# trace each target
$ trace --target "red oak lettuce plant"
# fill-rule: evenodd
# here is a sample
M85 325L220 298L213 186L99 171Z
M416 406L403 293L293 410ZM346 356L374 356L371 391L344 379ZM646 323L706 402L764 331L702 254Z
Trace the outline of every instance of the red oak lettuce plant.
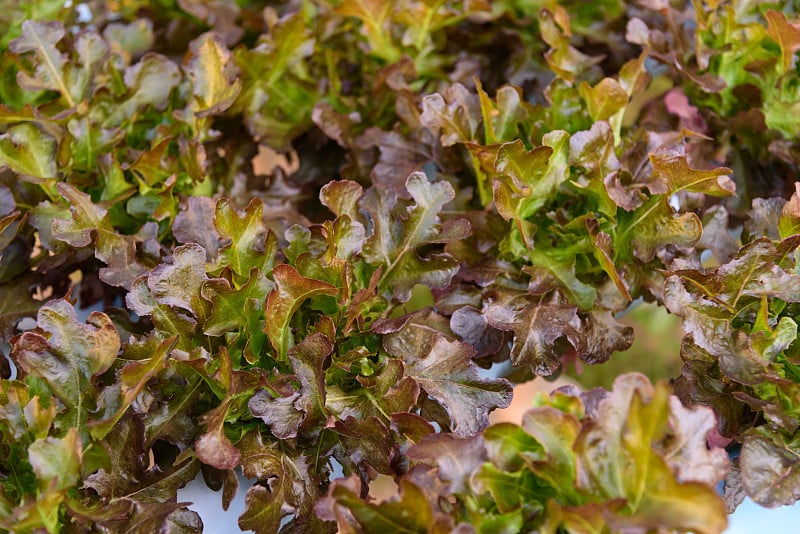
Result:
M11 350L0 362L0 530L16 532L194 532L203 529L200 517L177 499L177 490L200 474L227 507L238 490L238 471L252 481L238 526L258 532L721 532L745 495L768 507L800 500L800 266L800 187L794 186L800 164L800 19L797 2L664 1L310 0L131 0L123 2L31 0L5 2L0 20L0 334ZM556 374L569 362L600 364L632 344L633 330L616 319L641 300L658 303L683 320L683 373L668 385L632 372L618 377L612 391L566 388L536 399L520 423L489 424L489 413L510 404L513 383ZM370 498L370 484L379 474L394 478L399 491L387 501ZM83 322L73 306L103 303Z

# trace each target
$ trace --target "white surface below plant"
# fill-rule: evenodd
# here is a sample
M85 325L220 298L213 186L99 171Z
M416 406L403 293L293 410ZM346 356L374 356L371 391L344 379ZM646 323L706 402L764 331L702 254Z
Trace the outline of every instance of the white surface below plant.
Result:
M221 491L213 492L207 487L200 474L193 481L179 491L177 496L178 502L192 502L189 508L197 512L202 517L205 534L225 534L239 531L238 518L245 510L245 495L252 483L241 476L239 490L232 501L227 511L222 509L222 498Z

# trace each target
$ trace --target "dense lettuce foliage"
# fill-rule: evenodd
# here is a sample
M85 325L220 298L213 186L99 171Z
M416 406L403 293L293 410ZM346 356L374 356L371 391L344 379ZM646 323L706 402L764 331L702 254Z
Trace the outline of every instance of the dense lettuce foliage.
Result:
M747 496L768 507L800 501L800 186L796 185L800 163L800 7L796 2L617 0L290 0L127 0L123 2L6 1L0 18L0 334L11 352L0 360L0 530L18 532L195 532L203 523L175 494L199 473L227 506L238 490L238 472L253 480L239 527L261 532L723 532L728 514ZM632 344L633 332L618 316L642 300L658 303L683 320L682 375L666 385L632 372L618 377L612 391L568 388L535 400L520 424L489 424L489 412L509 405L514 383L557 374L568 363L600 364ZM381 502L368 496L377 475L394 478L397 496ZM73 306L104 303L83 322Z

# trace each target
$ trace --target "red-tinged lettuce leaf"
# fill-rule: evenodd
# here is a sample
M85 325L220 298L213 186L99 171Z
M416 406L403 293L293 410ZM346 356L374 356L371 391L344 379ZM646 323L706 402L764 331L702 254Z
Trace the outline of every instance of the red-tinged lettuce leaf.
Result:
M498 468L507 471L515 471L532 462L548 461L547 452L542 444L535 438L518 425L510 423L499 423L491 426L482 433L488 460Z
M116 424L143 390L148 382L167 366L167 358L177 342L177 335L163 341L156 349L147 360L141 360L131 361L124 365L119 372L118 378L119 398L112 403L108 395L104 395L105 411L103 419L90 422L90 432L93 439L98 440L103 438L110 432L116 428Z
M579 353L581 360L590 364L597 364L605 362L616 352L621 352L629 349L634 341L634 328L622 324L615 319L611 311L600 309L594 309L589 313L587 318L582 321L582 330L586 339L586 347L584 351Z
M198 459L204 463L220 470L231 469L239 465L241 453L224 431L227 421L234 421L247 412L247 400L251 398L255 392L266 385L266 379L263 375L234 369L229 355L225 347L221 347L218 357L219 364L214 375L208 378L216 394L221 400L218 405L201 416L200 423L206 426L206 432L199 436L194 446Z
M512 142L516 144L518 133L529 129L533 111L531 106L523 100L521 90L515 86L506 85L499 88L496 93L495 100L491 100L481 86L480 81L476 79L477 90L479 99L483 125L483 144L468 140L464 142L472 157L472 165L476 174L480 203L487 206L491 201L492 195L492 189L497 187L492 181L495 164L498 154L502 152L503 147Z
M723 441L739 434L743 425L747 425L750 420L748 407L733 396L734 391L720 370L715 357L695 344L691 336L685 336L681 345L681 357L684 362L682 376L676 379L673 384L674 392L688 405L700 404L711 407L714 411L718 422L718 431Z
M689 130L701 134L708 131L708 127L698 108L692 105L683 91L679 89L674 89L669 91L664 99L664 103L667 109L670 113L678 116L680 120L680 125Z
M358 525L357 521L349 511L344 507L338 506L336 501L331 494L337 487L342 486L346 488L352 493L357 494L361 493L361 482L356 474L352 474L347 477L335 479L328 487L327 494L319 499L314 507L314 512L317 517L324 521L331 522L335 522L336 531L343 533L354 533Z
M238 526L243 530L252 531L258 534L264 534L278 532L282 519L289 512L284 512L285 505L283 501L287 496L285 492L295 489L290 478L288 481L284 472L282 477L274 478L268 488L257 484L248 489L245 502L245 510L238 520Z
M436 516L425 494L419 487L408 481L402 480L400 484L400 492L397 498L376 505L363 500L343 483L335 480L329 494L336 504L349 510L358 523L359 531L370 532L403 532L424 534L435 532ZM340 527L347 533L349 525L340 523Z
M473 434L488 426L488 413L495 409L508 406L511 400L511 386L506 380L485 380L480 378L476 366L471 360L475 353L474 349L465 343L448 340L442 333L407 325L400 331L384 336L384 346L389 353L404 360L407 374L415 380L426 394L444 408L448 415L453 432L465 436ZM411 347L425 347L424 352L415 352Z
M343 216L331 221L325 221L320 229L327 245L327 249L321 258L324 267L329 266L334 270L353 256L360 253L365 242L366 232L364 226L359 222L351 220L349 216Z
M236 290L226 278L214 278L205 282L201 289L202 297L211 303L211 311L203 326L204 334L211 336L219 336L231 333L236 334L228 339L228 348L235 354L239 349L249 363L255 363L264 352L267 345L267 337L264 331L264 306L267 294L275 288L274 283L267 278L262 271L254 268L250 272L250 278Z
M372 275L369 280L367 287L357 290L353 295L349 302L345 311L346 322L343 332L347 333L354 329L365 331L369 329L369 324L374 320L382 317L387 305L386 299L378 294L378 286L382 270L379 266Z
M581 431L581 424L574 414L564 412L554 407L544 405L525 412L522 421L522 428L532 439L520 439L517 452L519 459L511 457L509 451L503 454L504 460L501 464L495 452L495 461L499 466L510 461L512 466L521 460L529 470L548 483L565 502L579 502L578 492L575 487L578 468L574 445Z
M346 215L352 220L358 220L358 202L363 194L363 187L356 182L346 180L329 182L320 189L319 197L322 204L326 206L335 216L340 217Z
M40 489L44 492L54 491L63 491L74 486L79 483L82 459L82 447L81 440L77 428L70 428L62 438L47 437L38 439L32 443L28 449L28 459L39 482Z
M574 446L579 464L577 484L580 489L604 500L622 498L626 500L625 507L608 520L614 527L669 528L690 529L705 532L722 532L728 523L723 503L710 486L692 481L681 481L653 445L671 437L670 426L669 391L663 383L654 388L643 375L630 374L617 378L613 392L599 404L595 419L584 427ZM701 446L705 455L706 443L693 442L694 449ZM601 450L591 445L599 442L605 443ZM672 422L680 420L681 413L676 413Z
M624 108L628 103L629 95L625 90L620 83L612 78L603 78L596 86L591 86L585 82L581 82L579 89L582 97L585 101L587 106L587 110L589 114L595 122L600 121L607 120Z
M629 302L632 300L628 286L615 265L614 260L615 255L613 249L612 237L606 232L600 231L597 219L586 219L586 224L593 247L592 252L595 258L609 277L614 283L622 296Z
M493 181L494 201L499 214L506 219L527 219L546 203L566 178L565 173L549 172L552 167L550 161L559 157L550 146L541 146L528 151L521 139L500 146L495 163L495 168L500 177ZM565 143L555 143L564 148ZM565 133L562 139L566 139Z
M732 514L736 509L744 500L747 495L742 482L742 476L740 466L741 456L732 460L732 468L724 482L723 491L723 497L729 514Z
M86 424L90 414L89 407L94 406L96 394L94 379L112 366L120 348L120 338L114 325L107 315L99 312L91 312L86 324L78 322L76 311L67 300L55 300L43 306L38 313L36 330L26 332L12 339L12 358L26 375L43 379L65 408L59 418L64 429L72 427L78 430L82 438L88 442Z
M177 65L162 55L148 52L139 62L125 70L124 81L128 90L122 100L118 102L103 122L103 126L107 128L117 127L124 123L139 110L151 107L162 111L167 106L171 92L180 83L180 72Z
M335 286L322 281L303 277L291 266L283 264L275 267L273 272L276 288L271 291L267 297L265 308L266 316L264 330L277 353L278 359L285 360L287 352L294 343L292 334L288 327L293 315L306 300L320 295L337 296L339 292Z
M669 245L681 247L690 247L696 244L702 236L702 224L696 214L692 213L677 214L673 212L666 197L661 195L655 195L647 202L632 212L620 216L619 229L613 248L624 257L631 253L642 262L648 262L653 259L660 248Z
M78 101L92 96L94 78L110 58L111 47L96 30L88 29L78 34L73 44L77 57L77 63L82 69L76 72L76 64L71 65L73 70L68 73L67 80L70 85L70 90ZM92 151L90 141L89 153ZM99 130L96 134L103 131Z
M484 129L484 144L489 145L495 143L513 141L519 133L520 125L525 123L532 111L523 97L522 91L517 87L510 85L505 85L497 89L494 102L490 99L478 81L477 87Z
M194 446L197 456L203 463L222 470L235 468L240 463L240 452L225 434L224 423L231 400L229 400L213 410L205 414L203 420L207 427L207 431L199 437Z
M246 342L245 354L257 355L266 338L263 331L264 317L264 304L267 294L276 287L274 283L256 269L252 269L248 281L236 290L226 278L212 278L204 283L201 290L202 297L211 303L211 311L204 325L204 334L211 336L219 336L235 331L238 335L229 341L229 348L238 344L240 340ZM254 352L246 352L249 346Z
M727 262L737 253L740 245L737 240L732 237L728 231L729 225L729 214L723 206L714 206L704 212L702 220L703 232L701 239L697 244L697 248L710 250L720 264Z
M147 278L147 284L153 298L160 306L166 306L184 311L201 320L207 315L205 302L200 295L201 286L208 280L205 270L205 251L199 246L195 244L188 244L178 247L173 251L173 264L161 264L151 271ZM147 314L145 310L134 310L143 315Z
M359 419L365 419L372 416L383 417L385 421L396 414L410 411L416 404L420 391L420 387L414 379L405 375L405 367L402 361L398 359L388 359L383 369L377 374L370 376L356 376L360 388L345 389L336 384L328 386L328 393L325 399L327 408L340 419L351 417Z
M693 337L694 342L717 358L726 358L730 368L737 366L739 349L752 345L745 333L734 334L730 326L738 307L766 298L778 298L786 302L800 302L800 278L788 273L778 265L785 256L784 247L794 246L787 241L779 250L771 240L759 239L742 248L734 259L712 272L706 273L692 270L678 271L667 279L665 286L665 304L671 312L683 317L683 331ZM763 369L781 348L768 349L771 344L765 339L752 348L757 352L769 351L770 357L753 356ZM782 346L788 346L785 341L780 341L784 336L771 335ZM752 381L743 374L739 378L747 383ZM790 329L788 325L784 325L787 335ZM764 339L765 332L758 335ZM744 355L752 351L748 349Z
M122 418L108 435L100 443L108 458L104 467L85 478L85 485L97 493L90 500L72 501L67 504L74 513L112 528L126 524L151 512L155 513L163 503L175 503L177 491L195 478L199 471L199 463L193 459L183 460L165 471L150 468L150 460L145 444L144 427L138 417L129 415Z
M784 14L778 11L772 10L767 10L765 14L767 21L767 35L777 42L781 50L783 71L788 71L792 63L794 54L800 47L800 30L795 26L789 22Z
M26 317L35 317L43 302L32 298L32 289L37 279L32 275L25 275L15 278L8 282L0 285L0 338L7 342L13 335L20 320Z
M476 358L492 355L502 348L505 336L501 331L490 324L486 314L481 312L470 306L464 306L453 311L450 320L450 329L476 350Z
M136 245L139 240L134 236L121 235L112 226L110 216L107 210L93 203L90 197L73 186L65 183L58 183L58 191L69 203L71 219L53 219L51 225L52 237L75 247L94 246L94 255L108 266L100 270L101 279L112 285L130 288L136 278L146 273L148 269L136 259Z
M29 223L39 233L39 240L44 248L52 251L56 253L63 253L69 245L53 236L53 222L57 219L65 220L70 218L71 214L69 208L61 203L55 203L45 200L30 210Z
M390 427L392 431L399 435L402 435L405 440L404 447L401 447L401 451L407 450L407 447L419 442L424 436L435 433L435 429L433 425L421 416L408 412L400 412L392 414Z
M488 323L496 329L514 332L514 339L510 355L512 363L516 366L529 366L535 374L548 376L555 372L561 365L559 353L556 346L557 340L566 339L581 356L587 349L585 336L581 329L581 324L576 308L556 302L548 302L541 298L538 302L531 302L521 309L511 308L501 303L490 304L485 312Z
M666 303L670 310L684 317L683 328L686 333L682 354L687 362L683 381L678 383L683 396L712 406L720 416L720 434L739 438L748 454L746 461L743 453L741 467L741 488L758 502L768 505L786 504L797 499L792 480L794 471L792 443L783 436L793 434L798 428L798 388L791 354L797 337L797 326L792 316L783 311L793 309L798 299L798 283L793 264L786 258L797 246L797 240L790 238L778 243L763 238L752 241L740 250L736 257L713 271L679 271L669 278L665 287Z
M780 232L780 223L784 209L788 203L786 199L778 197L770 198L756 198L752 200L752 205L749 211L744 225L743 242L747 242L761 237L765 237L776 241L781 239Z
M234 469L222 470L218 470L209 466L203 465L201 469L202 474L207 486L214 491L222 490L222 495L221 502L223 510L228 511L231 503L239 491L239 476Z
M356 131L361 121L359 114L352 114L346 115L342 113L338 113L331 105L325 102L320 102L315 106L312 114L312 118L315 124L330 138L335 141L341 146L345 148L356 148L356 137L358 132ZM366 134L363 136L359 137L358 144L365 143L364 137L371 137Z
M11 336L20 320L80 278L82 304L127 295L128 309L54 327L50 309L32 330L16 338L3 378L16 366L21 380L0 383L0 525L7 530L196 531L203 526L174 496L204 461L204 477L230 503L237 464L256 482L241 527L267 532L410 530L433 533L684 530L716 532L725 526L711 489L726 468L721 446L736 438L744 444L743 469L731 477L731 502L748 491L768 505L795 501L796 435L800 417L797 254L798 202L766 197L789 194L798 164L797 15L750 3L710 2L696 9L674 2L528 2L360 0L229 5L220 1L92 3L91 21L57 0L14 3L0 19L0 243L0 333ZM639 297L662 300L685 321L684 376L674 384L683 399L713 407L720 423L636 379L619 382L616 393L561 391L527 414L523 426L501 425L481 432L491 409L508 404L511 389L505 381L481 379L475 364L520 364L512 376L553 373L565 359L597 363L630 345L632 331L613 318ZM396 475L402 495L381 505L366 497L376 473ZM328 481L334 459L361 480Z
M334 347L330 340L324 334L316 333L310 335L288 351L288 358L295 376L301 386L294 394L274 399L264 390L260 391L249 400L248 406L251 413L265 422L277 437L285 439L297 436L298 431L308 435L316 435L321 427L325 427L329 413L326 407L326 386L323 368Z
M173 264L161 264L151 271L149 275L140 277L135 281L126 297L126 302L129 308L140 316L150 316L155 326L166 335L179 335L179 347L189 352L193 346L192 339L199 321L205 320L208 316L209 303L201 297L201 288L208 278L205 272L205 251L198 245L192 243L176 248Z
M17 54L32 52L37 60L37 66L33 77L24 72L18 72L17 79L21 86L31 91L44 90L58 91L69 107L75 107L76 101L69 88L65 70L68 64L67 57L56 48L56 44L65 36L65 30L62 23L57 21L44 23L33 20L27 20L22 25L22 35L9 44L9 50Z
M43 183L57 178L58 174L55 157L57 145L57 140L31 123L23 123L9 127L4 133L0 134L0 169L9 169L18 175L21 179L31 181L35 183Z
M99 239L101 235L101 229L106 231L105 233L114 233L107 216L107 210L95 205L89 196L69 184L59 184L60 191L69 204L71 219L67 220L54 220L52 227L53 236L62 241L76 247L88 246L92 241L92 233L96 232ZM98 244L98 248L103 248Z
M721 167L711 170L692 169L685 155L679 155L659 153L654 153L648 156L653 167L653 179L655 183L650 185L651 191L655 194L663 193L672 194L681 191L696 192L718 197L733 196L736 192L735 184L729 177L733 171L725 167Z
M659 452L666 460L680 482L696 481L713 488L724 479L730 468L730 462L727 452L721 447L707 446L708 440L717 429L716 417L710 408L702 406L685 407L677 397L669 396L669 425L673 435L664 444Z
M212 199L205 197L189 197L186 202L186 206L176 215L171 228L174 236L181 244L194 243L202 246L205 250L209 261L216 257L219 250L221 237L213 224L215 209L215 203Z
M616 154L613 131L607 121L598 121L593 124L590 129L575 133L569 139L569 164L582 168L586 174L588 179L603 182L612 174L621 169L621 164Z
M242 280L249 275L251 269L257 268L267 275L274 264L277 251L277 241L274 235L268 231L263 222L263 203L254 198L243 212L232 206L230 200L222 199L217 202L214 214L214 225L221 238L220 253L214 270L216 271L226 266L231 268Z
M24 234L20 234L27 221L27 215L16 211L5 217L0 218L0 283L6 282L25 272L31 265L31 250L30 241L26 239Z
M27 449L27 459L34 474L34 483L38 478L38 492L34 487L32 492L37 496L35 502L31 502L32 495L27 495L25 500L20 499L13 510L9 507L9 512L0 521L0 528L7 528L13 531L29 529L39 529L53 531L59 529L59 519L62 509L62 504L68 491L73 489L80 480L80 473L82 466L82 443L77 429L71 427L62 438L49 437L36 439Z
M17 381L5 380L0 389L0 419L3 425L0 429L9 450L13 450L12 444L19 445L29 445L33 440L46 438L50 432L52 424L56 416L57 406L53 403L46 407L43 400L38 395L34 395L24 383ZM13 471L13 454L3 462ZM17 473L17 480L22 481L25 477ZM32 481L35 487L35 477Z
M213 32L230 45L240 41L245 29L238 24L242 15L242 11L239 5L220 1L188 0L178 0L177 3L181 10L202 21L208 26L213 28ZM177 11L176 16L184 15Z
M678 383L683 398L692 399L712 406L720 416L720 432L725 436L734 436L754 423L751 411L760 412L769 423L781 427L791 433L798 428L797 398L800 390L794 382L786 379L782 363L785 352L797 337L797 326L792 319L783 316L774 329L769 327L749 335L731 328L726 322L718 323L713 337L706 337L705 341L712 340L711 350L707 351L695 345L691 336L684 338L683 357L688 360L684 373L684 382Z
M551 533L559 532L565 529L568 533L581 534L595 534L599 532L614 531L613 527L608 524L607 517L621 508L623 503L619 501L612 501L601 503L591 503L578 506L562 506L550 499L547 503L545 523L542 528L542 532Z
M311 114L318 97L316 82L309 76L305 62L313 54L316 44L314 35L306 27L305 13L297 12L272 22L271 27L258 46L251 49L242 46L233 53L241 72L242 89L231 111L244 113L246 126L252 135L279 151L289 150L292 139L312 126Z
M440 135L440 142L445 147L460 143L477 140L478 129L481 115L479 100L477 96L466 89L463 85L457 83L448 87L443 94L436 93L423 97L422 106L423 111L420 117L422 124L438 135Z
M108 457L108 465L86 478L85 485L94 490L106 505L113 506L117 504L111 500L125 501L125 495L130 494L140 480L145 478L146 470L144 444L144 429L140 419L131 415L122 418L115 427L115 431L100 442ZM130 506L128 502L122 511L126 513Z
M310 457L286 453L278 442L264 443L258 432L250 432L242 440L239 445L242 452L241 463L244 475L249 478L255 478L258 482L248 490L245 503L245 510L239 518L239 527L244 530L253 530L257 533L271 534L278 532L330 532L332 525L323 523L311 512L315 502L319 496L320 481L318 476L313 474Z
M559 288L570 302L575 304L582 312L592 309L597 299L598 292L595 287L580 280L576 274L576 267L579 257L575 251L568 248L554 247L545 242L539 244L533 249L526 253L532 265L522 268L525 272L531 275L529 287L533 293L538 294L547 293L550 289Z
M408 457L411 461L433 464L438 467L438 476L449 482L449 491L453 493L465 493L470 476L486 459L486 452L483 441L479 436L463 438L449 434L431 434L424 437L406 452Z
M298 431L306 416L305 412L295 407L295 402L302 396L298 391L286 396L273 397L265 389L257 392L248 402L248 406L251 413L262 420L267 426L272 434L279 439L291 439L297 437Z
M241 81L238 77L238 70L231 57L231 53L216 33L207 33L190 43L190 50L192 54L186 68L187 73L192 82L194 101L193 111L197 117L201 118L221 113L231 106L241 91Z
M785 239L791 235L800 234L800 184L796 183L794 192L788 202L783 205L777 227L781 239Z
M756 502L764 506L773 507L783 505L793 505L800 497L800 467L796 448L784 442L781 436L765 427L761 427L748 435L744 443L740 462L742 483L748 495Z
M425 532L433 534L453 533L458 534L475 534L475 528L467 522L458 522L464 519L461 514L439 498L444 498L453 503L445 483L436 477L436 469L421 465L412 469L400 480L399 492L389 499L379 503L356 499L359 484L355 477L335 480L328 490L328 496L320 501L315 509L319 516L329 520L336 520L340 532L377 532L387 529L402 532Z
M200 395L205 392L205 383L200 377L191 377L189 380L177 373L163 385L165 392L158 395L144 417L146 440L146 446L151 447L159 440L179 446L189 446L195 435L197 426L193 417L195 405Z
M782 317L775 326L760 330L748 336L739 331L733 336L733 341L730 345L732 350L721 353L719 362L720 368L726 375L743 384L758 386L763 385L765 389L762 394L770 396L769 387L765 382L774 382L781 392L779 396L786 396L788 400L797 395L790 391L797 388L790 382L783 382L776 360L793 344L797 337L797 323L789 317ZM790 431L796 430L798 423L796 419L792 422L779 422ZM784 408L788 415L794 411L793 402L789 401ZM769 410L764 410L769 420L774 413Z
M202 519L197 512L186 507L187 503L160 502L147 507L137 508L130 518L117 522L110 522L109 529L126 530L136 532L158 532L168 534L191 534L202 531L203 527Z
M401 301L407 300L414 285L425 284L432 288L445 288L459 269L457 262L447 254L435 254L423 259L418 254L418 248L435 243L446 243L467 237L470 230L469 224L463 219L452 220L442 224L439 215L445 205L454 199L456 193L448 182L431 183L423 173L413 173L406 179L406 187L414 202L404 212L396 206L396 195L392 189L383 194L375 189L370 190L361 200L360 206L370 213L374 231L363 246L362 256L370 263L382 265L381 287L390 288L393 295Z
M590 56L581 52L570 44L570 39L572 35L569 16L564 8L558 5L553 11L542 9L538 14L538 18L542 40L552 47L545 54L545 58L549 67L558 76L571 83L582 73L603 60L603 56Z
M4 221L7 216L16 210L16 201L12 192L6 185L0 184L0 216ZM5 247L0 247L1 249Z
M336 422L334 427L341 446L341 450L337 457L347 473L356 471L366 487L375 472L386 475L394 475L393 463L396 459L396 448L393 444L389 428L378 417L372 416L361 420L351 416Z

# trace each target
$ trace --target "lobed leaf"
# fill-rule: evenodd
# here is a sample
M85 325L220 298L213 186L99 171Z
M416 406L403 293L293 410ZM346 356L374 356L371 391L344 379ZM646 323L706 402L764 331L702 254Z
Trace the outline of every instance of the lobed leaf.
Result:
M447 411L454 433L465 436L471 435L488 425L488 413L497 408L505 407L511 402L511 387L505 380L484 380L479 377L475 364L471 361L474 351L469 345L456 341L450 341L441 334L432 332L420 332L415 328L407 326L405 328L384 338L384 345L389 353L404 359L408 376L412 377L426 393ZM428 346L424 351L416 354L406 348L421 342ZM422 339L412 339L422 335Z
M266 317L264 329L272 345L277 352L278 358L285 359L288 351L293 342L288 326L294 314L303 302L318 295L337 296L338 290L333 286L325 282L303 277L293 268L288 265L283 264L276 266L273 270L273 276L277 287L268 294L265 307Z

